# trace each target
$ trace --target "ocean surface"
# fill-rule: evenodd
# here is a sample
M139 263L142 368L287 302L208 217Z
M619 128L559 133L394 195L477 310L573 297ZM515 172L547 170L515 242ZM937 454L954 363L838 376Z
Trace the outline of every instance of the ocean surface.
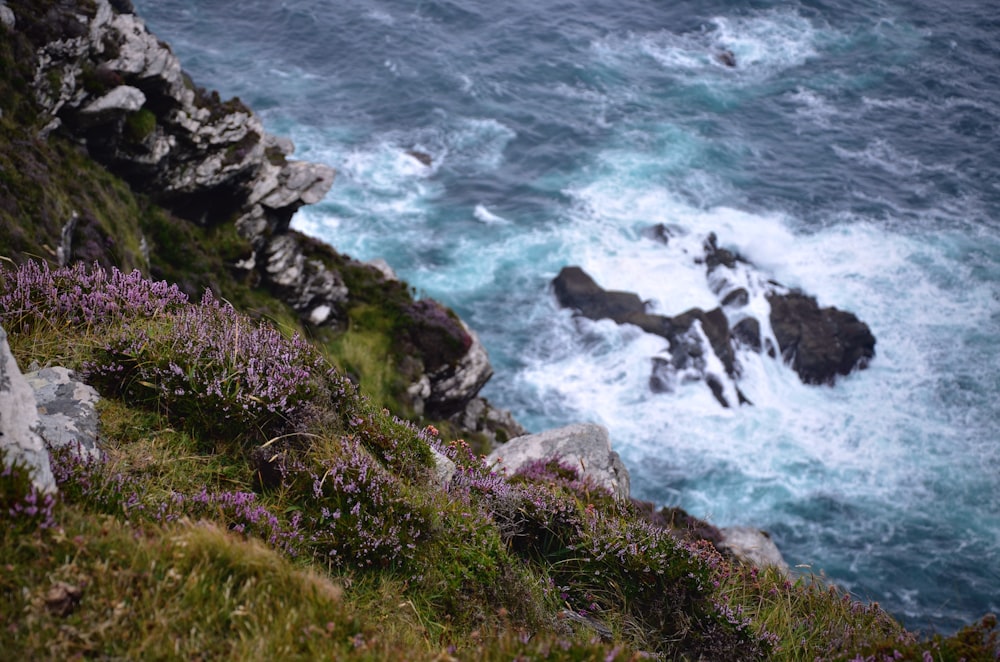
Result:
M631 471L634 496L681 507L720 526L746 524L769 530L788 561L882 605L911 628L948 633L1000 606L1000 11L993 2L918 0L682 1L624 0L483 1L411 0L133 0L152 30L171 44L198 84L240 97L263 116L268 130L294 139L298 158L328 163L340 173L326 201L300 212L293 224L359 259L385 258L419 293L451 305L480 334L497 372L483 393L534 431L584 420L604 424ZM702 382L660 394L649 391L651 361L667 343L636 328L576 319L556 305L548 284L564 265L580 265L606 288L635 291L663 315L716 304L696 252L709 233L753 263L760 276L814 294L821 304L852 311L869 324L879 343L871 366L828 387L805 386L781 363L741 351L739 386L755 405L723 410ZM647 235L658 223L674 236L666 246ZM729 68L716 56L730 50L737 66ZM410 149L431 156L430 166L407 154Z

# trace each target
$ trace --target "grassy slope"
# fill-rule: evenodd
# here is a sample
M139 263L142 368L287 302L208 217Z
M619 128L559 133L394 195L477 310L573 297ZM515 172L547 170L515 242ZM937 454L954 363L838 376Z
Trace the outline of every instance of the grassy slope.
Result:
M0 478L0 647L14 656L40 660L85 657L140 659L515 659L629 659L639 650L695 658L719 643L732 659L742 659L737 646L768 632L774 643L769 659L851 659L857 652L900 652L915 660L927 649L935 659L992 659L987 627L920 645L877 607L859 604L806 578L793 585L775 574L730 565L708 552L694 558L661 541L657 550L711 580L699 589L680 576L673 585L617 560L604 561L579 546L593 541L562 524L596 526L605 541L640 530L637 514L564 477L547 475L531 484L552 494L540 508L521 494L508 503L492 492L470 489L445 493L432 485L423 467L428 437L382 411L399 383L394 362L381 358L392 351L399 307L378 308L379 292L365 293L366 280L346 267L345 277L361 296L350 312L348 333L322 335L322 353L331 364L368 377L378 397L345 396L296 429L298 444L280 447L288 457L332 467L360 442L382 469L369 468L394 491L383 510L419 519L421 535L412 549L386 565L361 552L358 537L374 520L356 521L324 544L355 559L337 564L315 546L292 548L269 540L268 529L245 512L194 501L199 494L254 494L258 505L286 531L297 515L318 508L306 486L282 483L265 488L252 450L268 437L243 434L206 436L160 401L110 393L101 410L107 461L90 467L63 463L61 499L52 506L50 526L13 508L25 499L17 470ZM7 32L0 42L0 118L0 256L19 264L32 257L52 260L64 221L77 211L96 257L106 266L140 267L193 293L208 286L257 318L273 320L288 334L302 328L288 306L243 281L227 266L247 249L231 231L197 229L149 203L61 138L41 139L25 84L28 44ZM8 317L3 320L19 362L80 366L100 353L109 330L66 323L25 327ZM612 642L601 641L594 630L558 616L565 607L588 610L612 631ZM646 586L679 596L667 612L658 612ZM721 626L713 602L728 606L747 627ZM324 492L323 503L353 503L348 492ZM152 264L146 265L139 249L140 231L152 245ZM404 466L394 457L400 447L402 457L417 458ZM147 319L129 319L126 325L144 328ZM308 533L322 532L318 514ZM457 457L478 477L473 461Z

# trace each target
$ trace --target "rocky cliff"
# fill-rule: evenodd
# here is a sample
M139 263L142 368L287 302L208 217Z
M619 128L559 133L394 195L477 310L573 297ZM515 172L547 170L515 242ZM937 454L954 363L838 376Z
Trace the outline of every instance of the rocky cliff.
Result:
M362 327L353 311L376 308L398 385L391 390L396 403L418 414L447 419L490 438L512 436L523 432L510 417L475 396L493 372L479 339L448 309L430 300L414 301L408 286L373 265L362 264L288 228L299 207L320 201L332 186L335 174L330 166L293 160L294 145L288 140L267 134L259 117L238 99L226 100L195 85L167 44L148 31L127 0L36 1L12 0L2 5L5 65L10 62L9 94L3 117L7 134L24 143L20 150L14 145L0 167L11 174L0 181L0 208L9 227L0 236L4 255L16 262L41 254L62 265L81 260L126 268L137 267L177 282L196 297L205 285L231 296L217 278L197 272L226 271L231 281L278 298L290 307L301 324L330 338ZM44 199L29 207L31 185L53 180L58 190L68 189L72 172L59 172L64 155L45 156L52 149L64 150L78 160L93 159L126 184L145 209L116 220L103 200L91 201L85 192L69 190L58 205ZM205 253L223 269L201 267L191 256ZM25 216L36 217L37 232L25 231ZM367 377L360 367L346 366L362 383ZM208 247L202 237L210 237L222 248Z

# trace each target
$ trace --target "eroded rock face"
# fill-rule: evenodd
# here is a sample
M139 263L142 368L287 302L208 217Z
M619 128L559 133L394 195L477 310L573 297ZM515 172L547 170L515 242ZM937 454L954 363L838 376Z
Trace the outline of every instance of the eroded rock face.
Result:
M478 433L484 436L495 448L513 438L528 434L527 430L520 425L509 411L496 408L486 398L476 397L469 401L461 411L453 415L450 420L463 429Z
M340 304L347 300L348 290L339 273L326 267L321 260L307 258L303 246L303 238L296 233L289 232L274 237L265 243L263 254L265 261L264 268L273 286L285 300L301 315L318 327L331 319Z
M431 415L449 417L462 410L476 395L493 375L493 370L486 351L476 335L463 322L462 324L471 340L469 347L457 362L444 365L428 373L430 392L425 401L427 410Z
M34 484L39 491L49 493L56 492L55 480L52 473L48 454L42 439L36 431L39 425L39 418L34 391L20 370L8 344L6 332L0 326L0 447L4 450L6 464L19 463L31 470Z
M557 459L580 469L581 476L589 477L621 499L628 499L630 491L630 479L628 471L617 453L612 450L607 429L595 424L574 424L565 427L531 435L522 436L511 440L487 456L486 461L498 470L505 470L509 475L514 473L521 467L533 461Z

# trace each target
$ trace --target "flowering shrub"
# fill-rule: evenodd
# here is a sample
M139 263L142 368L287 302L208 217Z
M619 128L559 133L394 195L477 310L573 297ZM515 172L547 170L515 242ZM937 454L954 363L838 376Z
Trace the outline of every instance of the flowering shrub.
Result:
M204 489L193 495L173 494L170 502L161 503L155 512L155 519L162 521L172 521L182 515L193 518L206 518L219 520L233 530L248 536L259 538L272 547L293 558L299 554L305 535L301 528L302 514L294 511L284 522L264 505L258 502L257 495L251 492L234 491L210 492Z
M520 467L510 479L511 483L524 483L535 484L546 487L551 491L571 496L585 504L590 504L602 510L615 510L616 498L611 490L599 484L590 476L581 476L578 468L558 458L534 460Z
M29 261L14 271L0 267L0 323L11 333L31 329L34 325L47 323L53 326L109 324L137 316L150 317L179 309L187 303L187 297L174 285L146 280L138 270L126 275L115 268L108 272L96 267L89 270L84 264L78 263L72 266L51 270L47 264Z
M351 407L345 411L347 427L353 438L359 442L391 471L398 475L409 478L418 478L432 462L428 435L425 430L419 430L411 423L392 415L386 410L377 410L364 397L356 399Z
M667 531L639 519L630 503L615 501L606 490L581 477L575 467L552 459L528 464L509 480L490 471L480 459L474 457L464 443L455 443L441 449L460 467L450 487L454 496L478 504L489 512L513 552L543 566L559 592L561 601L585 616L623 610L648 632L655 632L658 652L674 656L682 652L695 652L707 659L763 660L770 648L770 639L752 632L750 619L724 601L710 599L717 584L713 578L727 566L713 547L686 546ZM693 619L699 623L697 638L689 638L688 628Z
M54 495L40 492L33 483L29 469L16 462L7 463L5 450L0 449L0 526L10 526L17 530L47 529L54 527L53 510L55 502Z
M106 471L106 459L104 455L92 455L81 450L79 446L67 445L49 449L51 468L63 501L70 503L85 503L91 508L99 512L120 517L126 520L144 512L145 486L134 478L121 473L110 473Z
M402 483L390 473L353 437L344 437L336 457L303 459L289 457L282 468L283 488L302 507L303 523L310 532L304 543L318 556L334 567L341 567L350 562L364 568L400 567L414 558L417 543L423 536L429 522L429 514L411 500Z
M200 305L189 305L158 319L124 325L112 331L106 343L84 367L85 376L104 394L161 406L171 418L213 437L244 436L257 431L266 436L276 434L305 417L313 401L330 397L327 381L336 381L316 350L299 336L288 340L272 327L256 324L206 293Z

